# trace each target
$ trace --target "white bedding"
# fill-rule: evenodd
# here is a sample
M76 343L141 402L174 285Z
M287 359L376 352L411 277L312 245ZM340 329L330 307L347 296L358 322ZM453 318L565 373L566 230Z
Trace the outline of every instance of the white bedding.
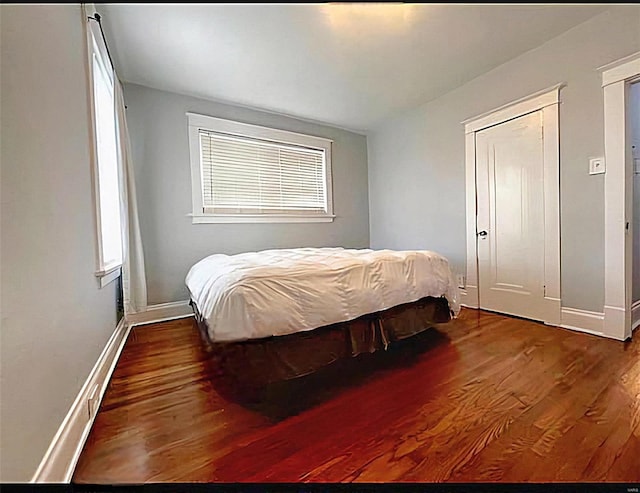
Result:
M208 325L210 338L214 341L234 341L288 334L355 319L360 316L418 300L427 296L446 297L455 315L459 312L458 290L446 258L432 251L404 251L332 248L300 248L271 250L234 255L214 254L196 263L187 274L186 283L192 298Z

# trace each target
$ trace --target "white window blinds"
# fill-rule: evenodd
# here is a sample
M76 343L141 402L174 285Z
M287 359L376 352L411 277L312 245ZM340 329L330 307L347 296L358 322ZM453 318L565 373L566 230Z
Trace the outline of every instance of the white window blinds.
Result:
M208 214L327 214L326 163L325 150L263 140L249 137L224 134L198 128L202 179L203 213Z

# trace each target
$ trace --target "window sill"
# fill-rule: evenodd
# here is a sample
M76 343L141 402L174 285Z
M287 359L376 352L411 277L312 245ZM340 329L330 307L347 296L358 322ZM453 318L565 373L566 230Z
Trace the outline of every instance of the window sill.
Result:
M103 288L116 279L121 275L121 265L117 265L102 271L96 271L95 274L99 282L100 288Z
M324 223L333 222L335 215L306 215L302 214L296 215L251 215L245 214L241 215L225 214L215 215L217 214L201 215L190 214L193 224L232 223Z

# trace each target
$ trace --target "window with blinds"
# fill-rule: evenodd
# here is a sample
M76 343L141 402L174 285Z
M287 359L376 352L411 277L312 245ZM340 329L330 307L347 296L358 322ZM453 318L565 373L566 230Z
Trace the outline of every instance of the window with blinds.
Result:
M325 182L325 156L323 150L294 146L255 139L221 134L200 129L199 133L202 173L203 207L205 213L265 214L314 213L325 214L327 210Z
M195 222L287 222L326 221L332 219L330 174L331 140L261 127L188 113L190 124L190 145L191 151Z

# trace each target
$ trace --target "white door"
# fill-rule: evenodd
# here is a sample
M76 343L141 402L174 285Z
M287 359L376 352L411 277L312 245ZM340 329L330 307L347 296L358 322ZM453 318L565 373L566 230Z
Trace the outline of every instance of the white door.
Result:
M544 279L544 169L542 114L540 110L474 133L476 140L477 192L477 222L479 302L481 308L537 320L545 320Z

